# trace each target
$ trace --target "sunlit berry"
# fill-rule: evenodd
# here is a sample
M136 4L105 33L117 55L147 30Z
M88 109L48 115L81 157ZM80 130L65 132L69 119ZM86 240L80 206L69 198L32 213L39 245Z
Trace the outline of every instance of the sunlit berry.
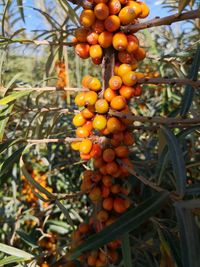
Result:
M113 32L119 29L120 25L120 21L119 17L115 15L110 15L112 16L108 16L104 23L105 29L110 32Z
M94 13L97 19L101 20L105 20L108 16L109 14L109 10L108 6L104 3L100 3L96 5L94 9Z
M109 80L109 85L110 89L114 90L118 90L122 85L122 79L118 76L112 76Z
M87 28L87 27L91 27L94 24L95 20L95 15L93 11L88 9L87 10L83 10L80 17L80 21L81 25L82 25Z
M128 41L127 46L127 52L132 53L136 51L137 51L137 50L139 47L139 42L138 38L134 35L128 35L127 38L127 43Z
M85 139L87 140L84 140L81 142L79 147L79 151L84 154L89 154L92 148L92 144L93 145L91 140Z
M88 105L94 105L96 102L98 97L97 93L93 91L88 91L90 92L86 92L85 95L85 104Z
M82 110L81 112L84 118L86 119L90 119L94 117L95 115L94 111L95 113L95 108L92 106L88 106L88 107Z
M119 0L110 0L108 4L109 10L110 15L115 15L119 13L121 9L121 4Z
M116 95L117 97L117 95L116 91L112 90L111 88L107 88L104 92L104 97L109 103Z
M73 121L74 126L79 127L84 125L86 121L86 120L82 114L80 112L78 115L77 113L74 117L72 123Z
M105 129L105 128L107 124L107 120L105 116L101 115L96 115L93 121L93 125L94 129L98 130L102 130Z
M96 112L102 114L107 113L109 109L109 105L107 101L104 99L100 99L98 100L97 100L95 104L95 108Z
M98 34L102 33L105 29L104 25L104 21L100 20L97 19L92 26L92 30Z
M88 29L83 28L79 28L75 30L75 36L77 39L77 41L84 43L88 42L87 41Z
M89 58L90 55L89 50L90 52L90 47L89 45L85 43L80 43L82 44L77 44L75 47L75 51L78 56L83 59L85 59Z
M143 2L138 2L138 3L140 6L142 11L140 15L138 16L141 18L145 18L149 15L150 11L149 7Z
M141 15L142 11L142 8L140 4L135 1L128 1L126 5L129 6L133 7L135 13L137 18Z
M122 8L119 14L119 17L121 24L126 25L132 23L136 22L135 21L136 16L137 17L133 7L129 6L125 6L127 7Z
M94 45L98 43L98 39L99 35L95 32L89 32L87 35L86 39L87 41L90 45Z
M92 77L88 82L88 88L93 91L97 91L96 92L100 90L101 88L101 84L100 80L94 77Z
M127 35L122 32L118 32L114 34L113 39L113 46L116 50L121 51L125 50L127 48L128 42L128 41L126 36Z
M111 46L112 44L113 39L113 35L112 33L107 31L103 31L99 36L98 38L98 42L102 48L107 48Z
M121 131L122 124L121 124L120 120L114 117L110 117L112 118L109 118L107 122L107 126L108 130L112 133L119 132Z
M76 136L80 138L85 138L89 136L90 134L90 132L88 131L89 130L83 127L80 127L76 129Z
M136 84L137 82L137 78L134 72L132 71L128 71L130 72L125 73L122 79L123 83L127 86L132 86Z

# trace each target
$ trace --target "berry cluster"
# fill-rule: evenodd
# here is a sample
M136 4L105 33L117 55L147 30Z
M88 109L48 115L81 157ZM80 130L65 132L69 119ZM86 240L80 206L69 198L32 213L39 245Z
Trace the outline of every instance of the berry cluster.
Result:
M134 70L137 66L137 62L145 58L145 50L139 46L138 38L132 34L127 35L120 31L120 26L123 25L134 24L138 22L138 19L147 17L149 13L149 9L145 3L139 1L123 0L96 0L92 1L93 9L84 9L81 14L80 18L80 22L83 27L76 30L75 33L76 40L78 43L75 48L76 53L83 59L91 57L94 64L101 64L104 53L103 49L113 46L117 53L118 60L122 63L131 64Z
M127 178L129 174L128 168L134 168L129 158L129 146L134 145L134 137L128 126L134 123L124 115L130 113L129 104L130 99L141 95L141 87L138 83L138 79L143 78L145 74L135 71L138 66L138 62L144 59L146 54L144 49L140 47L138 38L132 34L125 34L119 30L120 25L124 25L137 23L138 19L146 17L150 11L144 3L138 1L104 0L93 0L93 9L84 9L79 20L84 27L76 31L76 37L78 41L83 43L76 45L76 53L82 58L87 58L90 56L95 64L100 64L107 48L111 47L115 58L115 64L113 68L114 75L110 77L108 84L108 88L103 88L100 80L89 75L85 76L82 81L82 86L87 91L79 92L75 99L75 103L81 111L75 115L73 119L73 123L76 128L76 136L84 140L71 143L72 148L80 152L80 156L83 161L92 160L93 164L93 168L84 171L82 175L81 190L84 194L87 194L94 207L92 214L86 223L81 224L78 228L72 235L72 250L79 245L90 235L100 231L105 227L111 224L123 213L130 207L131 201L129 197L130 189L130 185ZM120 246L120 240L115 240L106 245L106 249L100 248L94 251L90 251L78 259L82 262L86 262L87 266L99 267L117 263L119 258L118 249ZM109 110L123 114L119 117L110 114Z

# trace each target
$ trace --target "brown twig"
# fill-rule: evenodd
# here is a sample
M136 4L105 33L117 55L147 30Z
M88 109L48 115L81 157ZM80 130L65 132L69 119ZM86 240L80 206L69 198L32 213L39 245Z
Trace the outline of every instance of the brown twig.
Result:
M75 138L67 137L65 138L60 138L62 139L57 138L53 139L54 138L50 139L28 139L23 141L27 141L25 142L32 144L37 144L54 143L67 143L76 142L76 141L78 142L84 140L84 138ZM107 139L106 137L92 136L91 138L87 138L95 142L102 143L104 143Z
M196 9L198 10L190 11L180 14L179 13L169 16L168 16L161 18L157 17L153 19L142 23L138 23L134 25L122 26L121 29L123 32L130 33L136 32L143 29L160 26L165 25L170 25L174 23L182 21L187 20L193 19L200 18L200 9Z

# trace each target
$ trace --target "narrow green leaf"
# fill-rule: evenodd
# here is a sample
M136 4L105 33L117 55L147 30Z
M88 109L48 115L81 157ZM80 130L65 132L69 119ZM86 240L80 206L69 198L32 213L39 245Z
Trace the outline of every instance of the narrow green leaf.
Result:
M189 85L187 85L183 96L181 104L180 113L181 116L185 116L188 112L191 106L194 94L195 91L193 87ZM198 72L200 65L200 45L199 45L195 54L194 57L190 72L188 76L189 80L190 79L196 80L198 76Z
M130 241L129 234L127 233L123 235L122 240L122 253L124 266L129 267L134 267L132 266L131 251Z
M141 204L136 207L137 208L133 207L128 211L119 217L119 219L111 225L110 225L105 228L100 232L91 236L82 244L77 248L69 255L71 259L75 259L83 253L89 250L92 250L100 247L106 244L120 236L130 232L138 227L156 213L157 213L167 199L169 194L166 192L161 192L163 193L158 193L151 197Z
M17 162L18 162L26 146L23 146L17 150L13 153L12 154L12 155L5 160L1 166L1 176L2 176L6 173L10 173L8 172L12 171L13 165Z
M185 191L186 181L186 169L182 151L181 150L179 143L176 137L171 131L171 130L163 126L161 126L161 128L163 131L166 137L167 142L173 168L174 173L176 180L177 187L177 191L180 195L184 195Z
M9 246L2 243L0 243L0 251L6 254L7 254L21 258L24 258L26 260L30 260L34 258L34 256L33 255L22 250L18 249L14 247Z
M24 10L23 5L23 0L17 0L17 4L19 9L22 20L25 22Z
M11 116L9 116L12 111L12 110L14 106L13 104L9 106L2 112L0 112L0 142L2 142L4 135L5 129L10 117Z
M187 266L195 267L199 267L200 265L200 253L199 255L200 247L200 241L199 230L197 226L195 221L195 217L190 209L198 208L199 210L200 206L200 202L195 200L195 204L192 199L191 201L183 201L175 203L175 208L178 222L178 226L180 235L180 241L182 260L183 267L189 267Z
M27 260L26 259L17 257L18 256L10 256L6 257L0 260L0 266L4 266L8 264L15 263L23 262Z
M2 31L2 35L5 36L5 22L8 9L9 8L12 1L11 0L7 0L6 4L5 5L4 12L3 10L3 15L1 21L2 26L1 27Z
M0 105L5 105L11 102L24 96L26 96L32 92L32 90L24 90L26 91L15 92L5 97L0 100Z
M38 246L36 242L31 235L29 235L22 230L17 230L16 232L23 241L27 244L33 248L37 248Z

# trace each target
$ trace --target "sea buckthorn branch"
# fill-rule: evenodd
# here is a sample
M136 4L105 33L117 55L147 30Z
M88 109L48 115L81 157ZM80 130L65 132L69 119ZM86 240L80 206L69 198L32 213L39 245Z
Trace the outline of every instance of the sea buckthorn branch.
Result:
M195 19L200 18L200 9L196 9L198 10L190 11L180 14L179 13L169 16L168 16L161 18L157 17L151 20L141 23L137 23L133 25L123 26L121 26L121 30L126 33L133 33L143 29L161 26L166 25L170 25L174 23L186 20Z
M65 143L80 142L86 139L84 138L77 138L68 137L64 138L60 138L62 139L57 138L47 139L33 139L21 140L26 142L28 143L35 144L54 143ZM106 143L106 138L104 137L97 136L93 136L88 139L92 140L94 142L102 143L102 145L105 141Z

